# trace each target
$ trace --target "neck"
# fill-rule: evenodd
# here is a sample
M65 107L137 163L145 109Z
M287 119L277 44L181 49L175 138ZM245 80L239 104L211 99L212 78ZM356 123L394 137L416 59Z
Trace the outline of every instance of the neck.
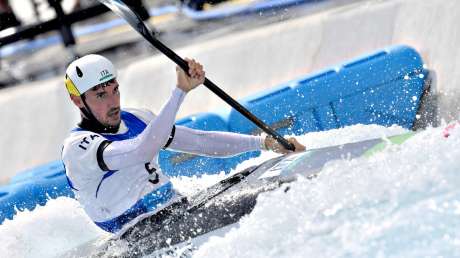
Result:
M82 119L78 126L83 129L93 132L98 133L117 133L120 125L114 126L106 126L101 123L98 121L94 121L95 118L91 119L86 118L83 114Z

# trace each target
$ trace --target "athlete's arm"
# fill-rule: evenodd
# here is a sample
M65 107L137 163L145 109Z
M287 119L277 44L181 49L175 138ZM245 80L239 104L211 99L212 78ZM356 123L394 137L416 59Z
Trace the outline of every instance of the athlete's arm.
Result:
M98 162L102 170L116 170L134 165L150 162L168 142L170 136L173 131L175 118L179 107L182 102L186 92L192 90L203 83L205 79L205 73L201 64L192 59L185 58L189 68L187 75L180 67L176 67L177 79L177 88L173 91L173 95L162 109L157 117L156 117L149 123L144 131L136 138L129 140L113 142L105 142L100 145L98 151Z
M208 156L214 156L218 157L233 156L247 151L260 150L264 145L264 137L260 136L256 136L246 135L228 132L210 131L206 131L196 130L181 126L176 126L174 137L168 148L179 151Z
M105 164L106 170L116 170L138 164L150 162L166 144L171 133L177 112L185 96L185 92L178 88L176 88L168 101L163 107L158 115L150 121L144 131L135 138L127 140L101 143L99 153L102 153L100 158L98 158L98 162Z

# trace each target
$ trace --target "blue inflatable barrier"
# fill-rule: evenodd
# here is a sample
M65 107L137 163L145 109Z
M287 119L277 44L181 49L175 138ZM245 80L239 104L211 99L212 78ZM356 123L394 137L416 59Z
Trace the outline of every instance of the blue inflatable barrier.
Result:
M320 73L293 81L281 86L274 90L264 92L255 97L243 99L241 103L265 122L279 128L279 132L284 133L302 134L308 132L342 127L348 125L360 123L366 124L375 123L385 125L397 124L409 128L413 125L420 98L424 88L424 79L427 74L420 56L410 47L400 46L378 52L374 54ZM235 110L231 110L228 120L230 131L249 133L256 130L255 126Z
M64 166L61 160L56 160L58 161L51 162L23 172L18 174L9 180L11 184L15 184L23 182L30 180L33 180L47 178L51 178L59 176L64 176L65 174L64 170Z
M303 134L308 132L332 129L354 124L378 124L388 126L395 124L408 128L412 128L424 88L424 83L427 72L423 67L422 59L414 49L404 46L397 46L352 61L332 69L285 84L273 90L263 92L254 97L244 99L241 103L258 117L282 134ZM245 118L236 110L232 110L227 119L230 131L245 133L252 133L257 130L254 124ZM248 158L254 156L248 154Z
M26 210L33 210L38 205L45 205L50 198L56 198L62 196L74 197L73 193L68 185L66 178L62 173L51 175L42 178L27 180L23 182L9 185L8 186L0 187L0 224L6 219L12 219L16 212L16 210L22 211Z
M336 67L283 84L275 88L244 99L239 102L258 117L283 135L290 134L304 134L308 132L326 130L359 123L363 124L398 125L408 128L413 126L424 88L428 71L424 69L422 59L414 49L406 46L398 46L383 50L367 56L356 59ZM32 209L38 204L45 204L47 199L59 196L73 196L66 179L63 166L60 160L19 174L12 179L10 185L0 188L0 223L6 218L12 218L16 210ZM162 169L169 176L187 176L208 173L228 172L242 161L258 155L260 152L252 152L229 158L213 158L162 150L159 157L159 162ZM219 112L198 114L179 120L176 124L203 130L227 131L251 134L259 134L260 130L235 110L227 109Z
M423 67L422 59L416 51L411 48L401 46L388 49L343 65L315 76L308 77L299 81L296 87L309 105L316 113L316 107L321 107L329 113L332 123L340 127L359 123L366 124L374 123L387 126L397 124L407 128L412 127L418 107L420 98L424 89L424 82L427 72ZM317 121L321 129L321 121ZM324 116L318 115L319 120Z

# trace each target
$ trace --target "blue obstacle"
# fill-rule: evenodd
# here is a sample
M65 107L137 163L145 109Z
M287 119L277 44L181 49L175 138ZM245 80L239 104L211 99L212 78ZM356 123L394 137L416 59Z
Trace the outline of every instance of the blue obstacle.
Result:
M388 126L395 124L407 128L412 128L420 103L428 73L419 54L413 49L407 46L394 46L329 69L294 80L241 100L240 103L266 123L283 135L290 134L300 135L310 132L332 129L354 124L377 124ZM11 184L0 188L0 224L7 218L11 219L17 210L32 209L38 204L43 205L50 198L61 196L73 197L65 176L64 168L61 161L57 161L20 173L11 179ZM243 161L260 154L260 152L251 152L229 158L213 158L162 150L158 159L163 171L170 176L186 176L210 173L227 172ZM261 133L253 124L232 108L214 113L204 113L180 119L177 124L203 130L227 131L251 134Z
M37 179L32 179L9 185L0 188L0 224L6 219L12 219L16 212L16 210L22 211L26 210L33 210L37 205L45 205L49 199L54 199L61 196L74 197L74 195L69 186L62 170L60 173Z

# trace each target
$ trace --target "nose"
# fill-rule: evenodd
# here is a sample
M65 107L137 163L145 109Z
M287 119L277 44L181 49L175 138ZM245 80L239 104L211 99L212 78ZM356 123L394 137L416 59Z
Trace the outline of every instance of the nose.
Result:
M116 92L111 92L110 94L110 98L111 102L118 103L119 103L120 95Z

